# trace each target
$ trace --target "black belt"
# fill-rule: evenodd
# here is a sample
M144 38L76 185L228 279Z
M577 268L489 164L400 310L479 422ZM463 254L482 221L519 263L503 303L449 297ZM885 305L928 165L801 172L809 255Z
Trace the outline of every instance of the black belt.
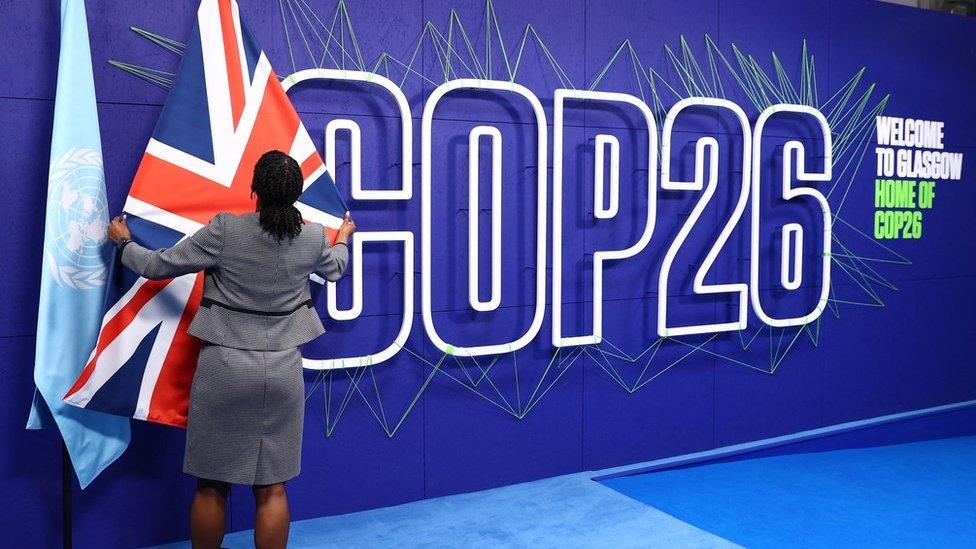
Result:
M304 301L294 308L288 311L262 311L236 307L212 300L208 298L204 298L200 301L202 307L210 308L214 306L237 312L245 313L264 316L287 316L305 307L313 308L314 304L311 299Z

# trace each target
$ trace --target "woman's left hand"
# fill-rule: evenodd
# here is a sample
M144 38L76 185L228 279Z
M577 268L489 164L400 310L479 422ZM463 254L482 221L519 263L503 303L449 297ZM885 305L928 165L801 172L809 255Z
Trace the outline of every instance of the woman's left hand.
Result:
M110 221L107 231L107 236L112 242L117 243L122 239L131 240L131 234L127 226L126 221L124 216L117 216Z

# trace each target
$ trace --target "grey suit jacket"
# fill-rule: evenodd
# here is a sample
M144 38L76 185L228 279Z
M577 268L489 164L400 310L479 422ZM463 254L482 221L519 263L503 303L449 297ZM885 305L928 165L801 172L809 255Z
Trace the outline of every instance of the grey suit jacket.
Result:
M147 249L132 241L121 250L121 263L148 279L164 279L205 270L203 301L188 330L190 334L206 341L228 347L256 350L284 350L308 342L324 332L324 328L310 300L309 277L313 272L330 281L339 280L346 267L349 253L346 245L330 246L322 224L306 224L297 237L280 241L260 228L257 214L234 215L223 213L217 215L207 226L170 248L156 251Z

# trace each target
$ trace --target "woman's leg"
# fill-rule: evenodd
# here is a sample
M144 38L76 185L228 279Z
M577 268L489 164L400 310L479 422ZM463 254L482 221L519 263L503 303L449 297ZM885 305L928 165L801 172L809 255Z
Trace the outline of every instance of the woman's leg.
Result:
M269 485L255 485L253 489L256 505L256 512L254 536L256 549L285 549L288 537L290 517L284 483Z
M190 528L192 549L218 549L223 539L225 527L226 499L229 489L229 484L222 482L198 478L196 491L190 514Z

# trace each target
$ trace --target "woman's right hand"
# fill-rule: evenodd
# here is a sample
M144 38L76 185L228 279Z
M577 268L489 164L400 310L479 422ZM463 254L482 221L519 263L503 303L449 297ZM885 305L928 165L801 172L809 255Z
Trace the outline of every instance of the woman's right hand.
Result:
M350 212L346 211L342 224L338 231L337 243L340 242L347 242L348 238L356 231L356 224L351 218Z

